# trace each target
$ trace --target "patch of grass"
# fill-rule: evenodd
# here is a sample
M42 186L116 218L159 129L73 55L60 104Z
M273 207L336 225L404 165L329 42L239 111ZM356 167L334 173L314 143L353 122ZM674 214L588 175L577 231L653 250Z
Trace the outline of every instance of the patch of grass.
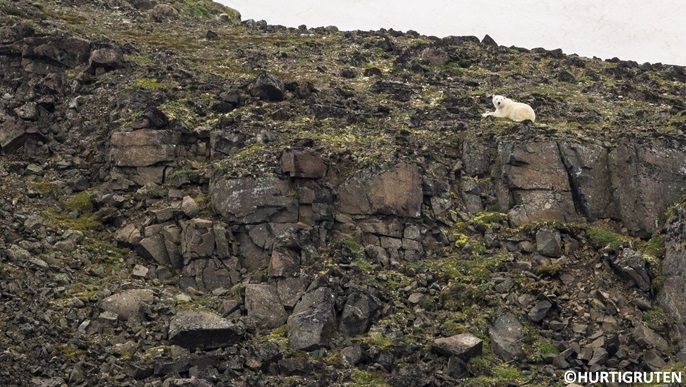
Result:
M385 348L390 346L393 344L392 340L388 337L379 332L370 332L368 335L355 338L352 340L363 341L371 346L375 346L381 348Z
M134 87L142 89L153 90L168 88L173 88L179 86L174 82L158 81L158 78L138 78L133 81Z
M197 17L210 17L211 13L203 3L199 1L186 1L185 4L188 10L192 16Z

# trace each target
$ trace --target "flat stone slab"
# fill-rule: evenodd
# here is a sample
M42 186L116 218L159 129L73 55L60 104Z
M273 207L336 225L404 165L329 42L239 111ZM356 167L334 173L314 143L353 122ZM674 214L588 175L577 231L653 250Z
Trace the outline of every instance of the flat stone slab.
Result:
M169 329L169 339L171 343L185 348L194 349L211 349L229 346L237 342L241 334L240 330L235 327L230 321L210 312L189 310L181 310L171 319Z
M465 362L474 357L481 355L482 349L483 341L474 335L468 333L464 333L444 338L435 339L432 348L437 352L449 356L456 356L461 360Z

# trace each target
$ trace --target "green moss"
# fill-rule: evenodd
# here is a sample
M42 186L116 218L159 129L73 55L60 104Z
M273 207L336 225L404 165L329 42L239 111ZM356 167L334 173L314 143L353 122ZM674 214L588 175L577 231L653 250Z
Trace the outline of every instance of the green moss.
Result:
M56 183L45 181L37 181L31 183L31 188L37 191L43 195L45 195L49 193L55 193L59 192L59 187Z
M455 244L454 242L455 247L459 248L463 248L469 241L469 237L467 235L457 231L453 231L453 235L455 238Z
M7 15L15 16L23 18L27 18L28 16L24 11L18 8L11 6L4 5L0 5L0 13L3 13Z
M639 250L645 255L658 259L662 259L665 254L665 239L662 234L656 233L646 242L641 245Z
M559 276L561 274L562 268L560 264L554 263L555 264L543 265L539 266L535 268L535 273L540 276L555 277Z
M661 307L657 306L650 310L645 313L642 318L643 323L648 327L656 331L661 331L671 323L669 317Z
M502 213L498 212L479 212L473 217L472 222L488 226L495 223L500 223L508 218L507 214Z
M379 387L388 386L385 375L378 372L369 371L360 369L354 369L351 374L351 378L354 384L346 383L347 386L358 386L375 387Z
M388 337L379 332L370 332L365 336L361 336L353 339L353 340L362 341L370 345L371 346L375 346L381 348L385 348L390 346L393 344L392 340Z
M187 11L194 17L204 17L206 18L211 16L214 11L210 8L213 6L206 1L199 0L193 1L185 0L184 5Z
M178 84L174 82L161 82L156 78L138 78L133 81L134 87L142 89L153 90L178 87Z
M603 228L593 227L589 227L586 231L588 235L593 246L597 249L608 247L614 249L621 247L624 243L630 241L627 237L612 231Z
M549 355L555 355L559 354L559 350L550 340L541 338L537 332L535 332L530 334L525 342L524 352L526 355L528 361L532 363L536 363L540 364L544 362L545 357Z
M83 191L70 197L65 200L65 209L69 212L73 211L77 211L82 214L93 213L93 206L90 195L87 191Z

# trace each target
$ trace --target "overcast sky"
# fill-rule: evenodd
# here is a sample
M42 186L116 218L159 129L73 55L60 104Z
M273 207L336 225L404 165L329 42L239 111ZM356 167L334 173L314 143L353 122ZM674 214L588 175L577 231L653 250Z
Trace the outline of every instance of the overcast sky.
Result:
M240 11L243 19L265 20L269 23L295 27L304 24L310 27L335 25L342 30L377 30L382 28L406 31L411 29L425 35L446 36L474 35L481 38L488 33L498 44L528 48L541 47L548 49L561 48L567 54L575 53L589 57L596 56L605 59L614 57L644 62L686 65L686 1L646 0L559 0L555 1L527 0L512 1L508 0L314 0L215 0Z

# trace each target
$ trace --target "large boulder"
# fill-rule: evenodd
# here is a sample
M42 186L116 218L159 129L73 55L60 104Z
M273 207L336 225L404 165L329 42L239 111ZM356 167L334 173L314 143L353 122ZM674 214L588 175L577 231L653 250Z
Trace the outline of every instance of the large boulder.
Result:
M572 193L566 169L560 158L557 142L549 142L522 143L516 142L503 142L498 144L498 160L499 178L497 183L499 203L502 208L509 209L508 216L513 226L517 226L538 221L555 219L565 221L572 221L577 218Z
M483 341L474 335L468 333L464 333L448 337L436 339L432 345L432 349L437 352L449 356L455 356L465 362L474 357L482 355Z
M230 223L254 224L267 222L288 223L296 223L298 218L298 200L293 195L288 182L275 177L265 176L266 177L230 179L220 178L210 183L210 194L215 210L223 216Z
M403 163L379 173L369 170L356 174L347 180L338 188L339 200L337 204L339 211L353 215L365 215L382 214L416 218L420 216L423 197L421 174L417 165Z
M524 329L522 325L518 320L515 315L510 312L506 312L500 314L496 319L493 325L489 327L489 335L491 339L491 345L495 354L505 361L508 362L515 360L521 352L522 340L524 336Z
M100 302L100 308L105 311L111 312L117 315L120 320L130 320L142 317L141 308L144 304L152 304L154 297L153 291L149 289L129 289L115 294L104 299Z
M196 310L181 310L171 320L169 326L169 339L171 343L185 348L194 349L209 349L225 347L233 344L238 340L242 333L233 323L219 316L209 312Z
M282 101L285 96L285 84L281 79L274 75L270 74L265 71L261 71L253 81L250 90L250 94L254 97L268 101Z
M372 295L362 291L358 291L350 294L347 299L341 316L341 320L339 325L339 329L341 333L353 336L365 333L369 328L379 309L380 305L380 301Z
M276 328L286 323L288 315L283 306L277 291L272 285L262 284L248 284L245 289L245 304L249 317L254 319L259 325L268 328Z
M169 130L160 130L144 129L131 132L116 132L111 135L112 149L111 154L114 164L119 167L141 167L150 166L161 162L174 161L176 158L176 148L179 141L179 133Z
M328 347L335 331L336 327L336 317L334 307L334 296L332 291L326 287L322 287L306 293L296 306L288 320L288 337L290 346L296 349L307 350L312 350L323 347Z

